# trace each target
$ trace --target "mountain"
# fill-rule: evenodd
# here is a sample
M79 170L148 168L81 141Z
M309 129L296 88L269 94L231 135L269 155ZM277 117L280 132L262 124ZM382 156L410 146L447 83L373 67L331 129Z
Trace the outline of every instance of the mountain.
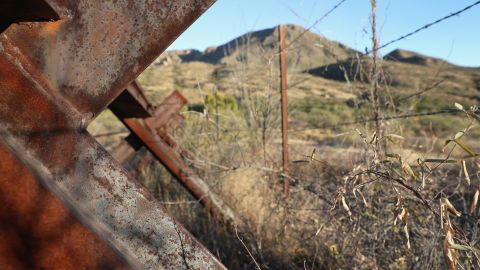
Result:
M156 64L163 65L174 63L186 63L195 61L213 64L217 64L228 63L234 61L250 61L263 60L274 57L278 51L278 27L271 28L247 33L217 47L209 47L205 51L201 52L197 50L186 50L170 51L163 54L156 62ZM295 59L295 66L303 69L315 66L321 64L327 64L337 62L338 60L347 58L358 52L340 43L332 41L311 32L300 26L291 24L286 26L286 40L289 57L291 59Z
M442 59L427 56L414 52L400 49L396 49L383 57L384 60L398 62L414 64L419 65L437 65L444 64L453 65Z
M278 86L278 27L249 32L222 45L210 47L203 51L195 50L183 50L169 51L161 55L141 76L140 80L150 96L159 100L172 90L177 89L183 92L191 102L202 102L205 94L215 90L241 97L253 92L264 93ZM353 99L358 92L368 88L371 58L342 44L318 35L298 25L286 25L287 63L290 99L298 100L310 97L339 100ZM384 56L380 64L382 72L382 84L390 87L394 95L407 95L438 84L433 91L428 90L431 95L441 95L448 100L452 96L464 98L458 102L479 101L480 83L480 69L457 66L444 60L401 49L396 49Z

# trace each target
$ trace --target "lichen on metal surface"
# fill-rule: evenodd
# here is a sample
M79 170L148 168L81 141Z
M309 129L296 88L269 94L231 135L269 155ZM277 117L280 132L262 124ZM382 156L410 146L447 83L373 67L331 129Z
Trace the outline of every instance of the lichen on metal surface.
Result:
M79 111L84 112L91 110L97 115L107 105L97 101L111 100L122 91L124 87L142 71L187 27L204 11L212 4L214 0L178 0L174 1L132 0L101 1L85 0L70 1L54 0L46 0L60 15L60 21L45 23L35 23L16 25L7 29L5 33L22 53L26 55L54 88L72 102Z
M135 183L124 170L85 130L86 126L101 111L149 64L187 27L207 8L212 4L214 0L182 0L178 1L128 0L45 0L59 16L60 20L53 22L35 22L11 25L0 34L0 129L2 141L19 161L19 166L30 170L39 183L58 198L80 222L97 235L117 254L126 260L132 268L147 269L222 269L222 265L159 205L144 188Z

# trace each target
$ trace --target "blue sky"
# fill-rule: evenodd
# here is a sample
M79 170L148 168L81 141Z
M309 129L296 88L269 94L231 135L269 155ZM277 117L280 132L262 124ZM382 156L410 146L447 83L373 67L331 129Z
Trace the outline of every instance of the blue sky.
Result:
M293 23L307 27L315 21L336 4L340 0L219 0L176 41L168 49L188 49L192 48L202 50L209 46L222 44L249 31L268 28L281 24ZM394 49L399 48L416 51L424 54L442 58L456 64L468 66L480 66L480 4L458 16L454 17L384 49L381 53L385 54ZM475 2L477 0L378 0L378 21L381 45L397 37L460 9ZM370 0L348 0L312 30L326 37L343 43L358 50L364 51L366 46L370 46Z

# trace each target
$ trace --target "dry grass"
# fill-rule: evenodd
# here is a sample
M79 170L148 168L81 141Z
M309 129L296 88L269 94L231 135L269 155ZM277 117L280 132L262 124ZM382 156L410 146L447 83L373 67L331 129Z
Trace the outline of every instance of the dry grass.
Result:
M282 191L283 174L279 171L281 158L280 154L278 74L276 61L266 61L276 49L267 46L271 51L245 47L218 63L192 62L150 67L140 78L150 98L157 103L173 89L179 89L193 102L208 108L206 112L184 112L186 123L174 136L197 156L194 165L203 179L249 224L236 230L215 221L191 195L158 164L152 164L139 178L159 200L201 241L231 269L251 269L256 267L251 255L262 269L445 269L448 251L459 254L458 263L465 269L478 269L478 207L470 211L480 184L477 157L468 158L464 169L460 163L418 163L426 159L461 159L468 154L458 143L452 143L443 151L445 141L466 127L471 127L460 143L477 153L480 149L478 143L479 125L465 114L432 116L385 121L385 137L377 138L371 125L360 124L325 128L321 126L367 118L370 114L369 82L335 80L303 73L313 64L294 59L302 53L300 49L290 58L289 93L290 107L291 197L285 198ZM460 68L442 62L426 61L427 65L401 63L388 60L381 63L383 80L380 86L385 92L381 99L382 113L391 115L452 108L456 102L466 105L478 104L479 70ZM206 97L217 93L233 98L237 103L236 109L219 106L205 106ZM101 115L93 133L119 128L108 115ZM377 140L382 140L387 146L385 154L373 159L372 146ZM440 213L447 197L461 217L447 216ZM454 229L452 239L457 246L445 242L450 223ZM338 59L329 58L318 66L332 65ZM115 139L101 139L108 148L114 143ZM245 61L260 53L262 61ZM262 39L261 47L274 42ZM327 47L335 45L316 39ZM430 90L424 91L437 82L442 82ZM344 60L350 55L342 54L340 58ZM465 169L469 176L470 184L466 180ZM308 36L306 42L312 42L313 37Z

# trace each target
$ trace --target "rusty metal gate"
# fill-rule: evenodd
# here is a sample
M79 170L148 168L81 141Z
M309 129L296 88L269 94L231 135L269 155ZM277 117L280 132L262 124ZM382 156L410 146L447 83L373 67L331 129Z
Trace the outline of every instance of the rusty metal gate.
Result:
M0 4L0 204L0 269L11 269L222 269L222 265L157 203L147 191L136 183L121 166L95 140L86 130L89 123L102 111L183 31L215 1L208 0L4 0Z

